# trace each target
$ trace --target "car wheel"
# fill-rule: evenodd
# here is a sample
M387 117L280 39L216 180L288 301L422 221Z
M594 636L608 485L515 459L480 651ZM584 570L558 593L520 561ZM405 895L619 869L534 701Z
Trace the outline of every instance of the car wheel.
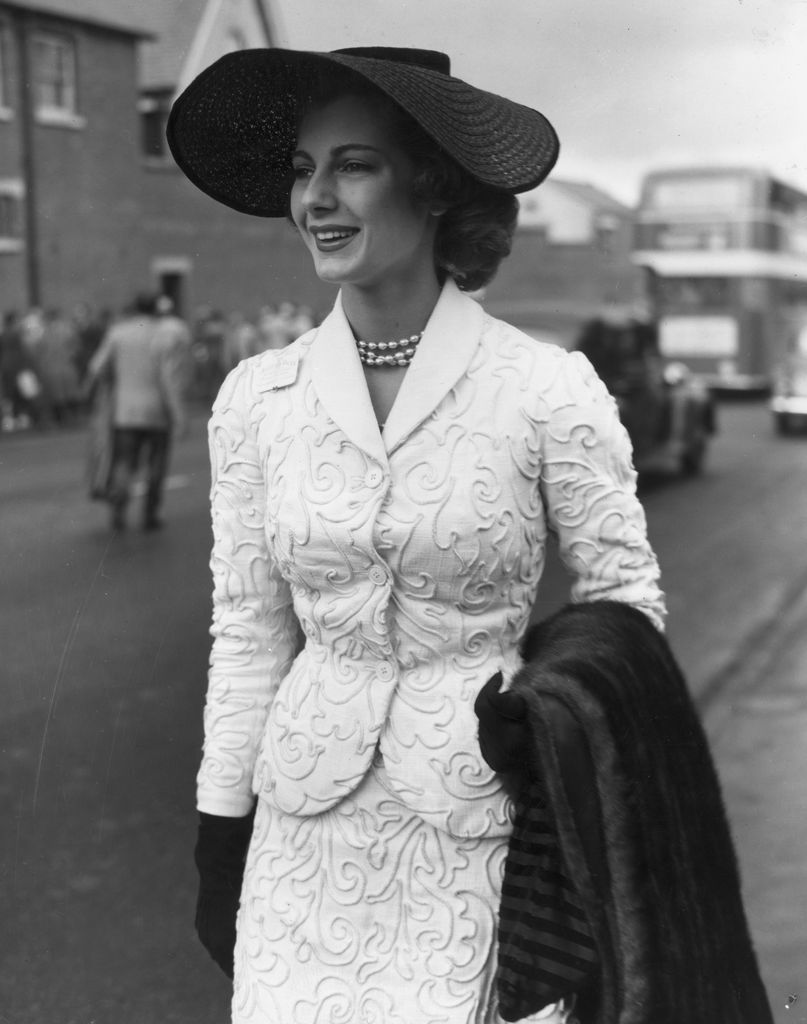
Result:
M790 434L791 430L791 426L789 417L787 413L780 412L775 414L774 419L775 432L780 436L785 436Z

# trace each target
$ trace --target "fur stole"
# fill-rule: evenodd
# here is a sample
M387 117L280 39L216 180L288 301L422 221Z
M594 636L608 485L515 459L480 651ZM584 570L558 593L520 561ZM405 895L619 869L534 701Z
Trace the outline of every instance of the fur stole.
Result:
M738 867L716 771L704 732L684 680L663 636L639 610L606 601L569 607L533 629L524 645L525 664L511 684L527 701L531 741L531 776L541 781L555 829L566 878L572 879L599 957L599 976L577 999L581 1024L772 1024L772 1016L758 968L743 907ZM592 760L608 877L595 885L564 784L547 700L561 700L583 732Z

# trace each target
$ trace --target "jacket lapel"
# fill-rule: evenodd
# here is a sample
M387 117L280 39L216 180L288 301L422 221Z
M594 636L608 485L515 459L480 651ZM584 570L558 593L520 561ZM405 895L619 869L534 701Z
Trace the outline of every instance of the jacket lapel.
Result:
M386 422L383 439L379 430L353 335L338 296L334 308L320 326L312 347L312 380L318 396L330 417L358 447L386 466L388 456L435 408L466 371L479 342L484 313L478 303L461 292L450 278L446 283L424 331L417 351L405 375Z
M328 414L345 434L361 449L383 464L387 464L387 457L372 405L354 337L342 308L341 297L337 296L334 308L320 326L312 346L312 381L318 397Z
M429 416L467 369L478 346L485 313L477 302L462 293L450 278L444 286L439 299L425 329L416 353L406 373L385 425L384 436L387 451L391 452L425 419Z

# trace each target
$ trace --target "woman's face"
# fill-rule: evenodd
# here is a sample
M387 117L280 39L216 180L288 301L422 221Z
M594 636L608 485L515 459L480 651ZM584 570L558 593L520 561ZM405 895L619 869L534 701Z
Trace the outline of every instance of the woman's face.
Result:
M291 195L291 215L313 257L316 272L323 281L365 288L391 283L407 285L429 274L434 279L433 249L437 218L413 194L414 164L393 138L381 107L364 97L344 95L309 112L302 121L293 158L294 180Z

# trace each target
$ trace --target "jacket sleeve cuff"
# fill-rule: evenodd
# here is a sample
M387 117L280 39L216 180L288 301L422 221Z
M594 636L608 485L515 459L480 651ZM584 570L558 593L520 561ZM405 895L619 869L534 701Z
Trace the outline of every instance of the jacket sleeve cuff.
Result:
M243 817L251 812L255 804L255 798L252 794L240 795L235 793L215 794L199 792L197 796L197 810L204 813L225 817Z

